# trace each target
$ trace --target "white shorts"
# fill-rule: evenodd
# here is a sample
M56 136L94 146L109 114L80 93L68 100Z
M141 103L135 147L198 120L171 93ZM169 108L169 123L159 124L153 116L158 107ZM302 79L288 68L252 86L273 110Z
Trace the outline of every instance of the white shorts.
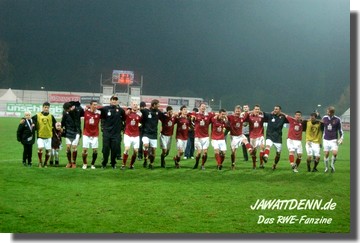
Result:
M277 152L280 153L282 149L282 144L280 143L275 143L271 140L270 139L266 139L265 144L271 148L273 146L275 147Z
M234 136L230 135L231 147L233 149L237 149L241 144L244 139L247 139L245 135L241 134L243 135L238 136Z
M149 144L149 147L153 148L157 148L157 139L150 139L147 137L142 137L142 140L143 144Z
M75 139L73 139L65 138L65 141L68 146L69 144L73 146L77 146L79 143L80 138L80 134L76 134L76 135Z
M184 151L185 151L187 143L187 140L185 140L177 139L177 144L176 142L177 146L177 150Z
M88 150L88 148L97 149L98 147L98 137L92 137L85 135L83 135L83 148L87 148Z
M37 141L37 147L40 148L45 148L47 150L51 150L52 146L51 147L52 139L53 138L48 138L46 139L42 138L38 138Z
M160 137L160 147L163 149L169 149L171 148L172 136L168 136L161 134Z
M224 140L211 140L212 147L215 149L213 150L217 149L221 151L226 151L227 149L226 145L226 141Z
M325 152L332 151L338 151L338 144L336 139L331 140L327 140L323 139L323 149Z
M260 136L262 137L254 138L250 138L250 143L251 145L254 149L259 148L264 145L264 136Z
M291 152L295 152L295 151L297 152L295 153L302 154L302 141L298 140L293 140L288 138L287 140L287 144L288 150Z
M305 146L306 148L307 156L313 156L320 157L320 145L319 143L315 143L310 141L308 142L306 142L306 146Z
M194 143L196 150L201 150L208 149L209 145L209 137L205 137L203 138L196 138L194 139Z
M140 144L139 136L133 137L128 136L130 135L124 134L124 147L129 147L129 149L132 145L134 149L138 149Z

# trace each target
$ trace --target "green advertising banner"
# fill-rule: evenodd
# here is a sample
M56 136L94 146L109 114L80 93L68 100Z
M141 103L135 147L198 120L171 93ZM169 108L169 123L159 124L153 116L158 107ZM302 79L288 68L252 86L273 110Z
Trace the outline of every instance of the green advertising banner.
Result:
M6 105L6 109L5 116L12 116L21 117L23 116L25 111L29 111L34 115L37 113L42 111L42 104L26 103L7 103ZM63 104L51 104L50 107L50 113L56 118L61 118L63 110Z

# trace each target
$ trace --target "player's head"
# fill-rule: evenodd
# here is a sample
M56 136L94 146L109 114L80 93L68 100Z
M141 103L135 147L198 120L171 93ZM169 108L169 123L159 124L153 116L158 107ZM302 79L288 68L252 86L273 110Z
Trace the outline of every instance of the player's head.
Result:
M158 109L159 105L159 100L155 99L154 98L151 102L151 108Z
M259 114L260 112L260 105L256 104L254 107L253 112L255 114Z
M141 101L140 104L140 109L144 109L146 107L146 103L143 101Z
M186 105L183 105L180 107L180 111L182 115L186 115L187 113L187 109Z
M118 97L116 95L112 95L114 96L111 96L110 100L110 104L113 105L117 105L118 103Z
M131 103L131 107L132 111L137 111L139 108L138 103L136 101L132 101Z
M199 109L200 112L205 112L207 104L206 106L206 103L202 102L201 104L200 102Z
M25 118L27 119L31 119L31 112L29 111L25 111L24 114Z
M98 104L96 100L91 100L90 103L90 109L92 109L92 110L96 109Z
M49 113L50 105L50 103L48 102L44 102L42 106L42 109L43 113Z
M249 106L250 105L247 104L243 105L243 110L244 112L248 112L249 110Z
M273 112L276 116L277 115L281 113L281 106L279 105L275 105L274 108Z
M225 118L227 113L226 114L226 110L222 108L222 109L219 110L219 118L221 119Z
M234 109L235 116L236 115L240 115L241 113L241 105L236 105Z
M335 112L335 108L333 106L329 106L327 109L327 114L330 116L334 116Z
M310 119L313 123L315 121L317 117L317 113L313 112L310 114Z
M61 122L57 122L55 123L55 127L58 131L59 130L61 129Z
M70 110L72 106L73 105L69 102L66 102L63 104L63 108L65 112L71 111Z
M295 114L295 118L296 120L300 120L302 116L302 112L300 111L296 111Z
M166 108L166 112L171 115L173 111L173 110L172 106L167 106Z

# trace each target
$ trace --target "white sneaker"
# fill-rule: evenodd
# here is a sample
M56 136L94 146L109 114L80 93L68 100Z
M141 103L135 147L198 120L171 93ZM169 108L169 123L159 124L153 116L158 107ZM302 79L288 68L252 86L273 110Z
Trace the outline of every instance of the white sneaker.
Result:
M91 165L91 169L95 169L97 168L93 165Z
M185 155L183 159L186 160L187 158Z
M325 167L325 168L324 172L327 173L328 171L328 167Z
M298 173L298 171L296 167L295 169L294 167L293 172Z
M191 157L191 159L194 159L194 157Z
M82 169L87 169L87 164L83 164Z

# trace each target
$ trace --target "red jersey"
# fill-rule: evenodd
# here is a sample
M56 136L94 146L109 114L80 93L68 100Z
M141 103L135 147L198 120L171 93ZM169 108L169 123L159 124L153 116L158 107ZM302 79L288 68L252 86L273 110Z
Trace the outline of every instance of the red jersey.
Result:
M95 110L93 113L90 109L85 109L84 114L84 126L83 135L85 135L91 137L95 137L99 136L99 124L101 116L101 112L99 110Z
M302 131L303 133L302 121L298 121L294 118L290 116L286 116L286 118L289 122L289 125L288 138L294 140L302 140Z
M208 112L202 113L198 112L194 114L192 114L194 117L195 129L194 127L195 133L195 137L198 138L202 138L209 137L209 127L211 120L215 115L216 114L212 112L206 113Z
M212 117L211 122L212 123L211 138L213 140L224 140L225 138L224 130L226 125L226 122L224 120L215 118L216 117Z
M188 138L188 134L189 128L191 124L191 123L188 117L184 117L180 116L178 117L177 117L175 121L177 125L176 132L176 139L185 140L189 139Z
M242 130L243 126L243 124L247 118L248 117L248 113L246 113L242 116L243 115L238 116L234 115L228 115L228 124L229 126L227 127L230 132L230 135L235 136L239 136L243 134Z
M261 114L256 115L254 114L249 114L247 120L249 123L249 137L253 139L263 136L264 136L264 129L263 125L264 121L264 116Z
M165 114L161 119L162 125L161 134L165 135L166 136L172 136L175 124L175 117L173 116L168 116L168 114Z
M127 115L126 114L125 123L125 127L124 134L125 134L131 137L136 137L140 135L139 126L140 122L141 124L142 117L142 113L140 112L136 113L138 112L129 111L131 112Z

